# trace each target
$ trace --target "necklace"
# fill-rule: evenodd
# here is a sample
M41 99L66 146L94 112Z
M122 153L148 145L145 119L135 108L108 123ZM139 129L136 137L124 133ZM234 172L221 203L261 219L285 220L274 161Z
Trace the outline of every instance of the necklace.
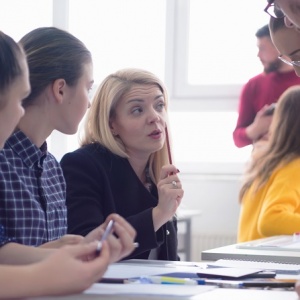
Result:
M144 185L149 192L151 192L152 184L152 183L149 170L149 166L148 165L145 169L145 180Z

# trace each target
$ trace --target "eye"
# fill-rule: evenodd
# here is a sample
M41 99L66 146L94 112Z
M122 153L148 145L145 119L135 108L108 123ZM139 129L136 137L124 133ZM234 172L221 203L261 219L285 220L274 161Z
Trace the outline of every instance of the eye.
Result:
M141 114L143 110L142 109L141 107L134 107L133 109L132 107L131 113L135 115L137 115Z
M163 102L159 102L156 107L156 110L160 112L163 111L164 107L165 107L165 103Z

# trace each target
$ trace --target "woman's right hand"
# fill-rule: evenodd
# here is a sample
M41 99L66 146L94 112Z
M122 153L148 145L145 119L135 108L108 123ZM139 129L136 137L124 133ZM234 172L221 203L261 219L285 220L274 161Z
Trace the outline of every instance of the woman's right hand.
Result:
M161 171L161 175L160 180L157 185L158 193L158 204L153 210L153 220L154 226L155 232L164 224L168 221L175 215L176 211L180 204L184 194L180 180L177 174L178 172L177 168L173 165L164 165Z

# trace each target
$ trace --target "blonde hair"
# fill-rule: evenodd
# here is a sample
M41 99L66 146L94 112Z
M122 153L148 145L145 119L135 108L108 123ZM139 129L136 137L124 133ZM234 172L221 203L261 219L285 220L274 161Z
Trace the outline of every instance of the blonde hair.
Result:
M116 111L116 107L121 98L135 85L157 85L163 94L165 101L165 109L168 110L168 97L166 88L160 79L150 72L141 69L127 68L118 71L106 77L98 88L93 98L91 106L88 112L85 124L83 136L81 140L81 146L97 142L105 147L115 154L125 158L129 157L124 145L119 137L112 135L110 125L110 121L114 118ZM168 163L168 150L167 141L165 141L163 147L158 151L150 155L149 162L149 170L150 176L154 183L157 183L160 177L160 173L162 166Z
M260 153L254 157L246 173L245 174L239 196L240 202L248 189L249 190L253 183L255 185L254 192L257 192L267 181L270 177L273 171L278 167L285 165L294 159L300 156L300 120L299 116L300 108L300 85L289 87L283 94L282 94L278 101L270 128L270 137L266 147L264 147Z

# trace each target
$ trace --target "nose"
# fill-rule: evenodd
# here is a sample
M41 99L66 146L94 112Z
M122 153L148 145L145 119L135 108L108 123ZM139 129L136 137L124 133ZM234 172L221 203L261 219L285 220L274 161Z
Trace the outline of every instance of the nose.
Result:
M159 121L160 120L160 116L158 112L154 109L151 109L150 113L149 114L149 119L150 123L155 123Z
M296 66L292 66L294 67L294 70L297 76L300 77L300 67Z
M290 28L294 27L294 25L290 19L285 16L284 19L284 20L286 27Z

